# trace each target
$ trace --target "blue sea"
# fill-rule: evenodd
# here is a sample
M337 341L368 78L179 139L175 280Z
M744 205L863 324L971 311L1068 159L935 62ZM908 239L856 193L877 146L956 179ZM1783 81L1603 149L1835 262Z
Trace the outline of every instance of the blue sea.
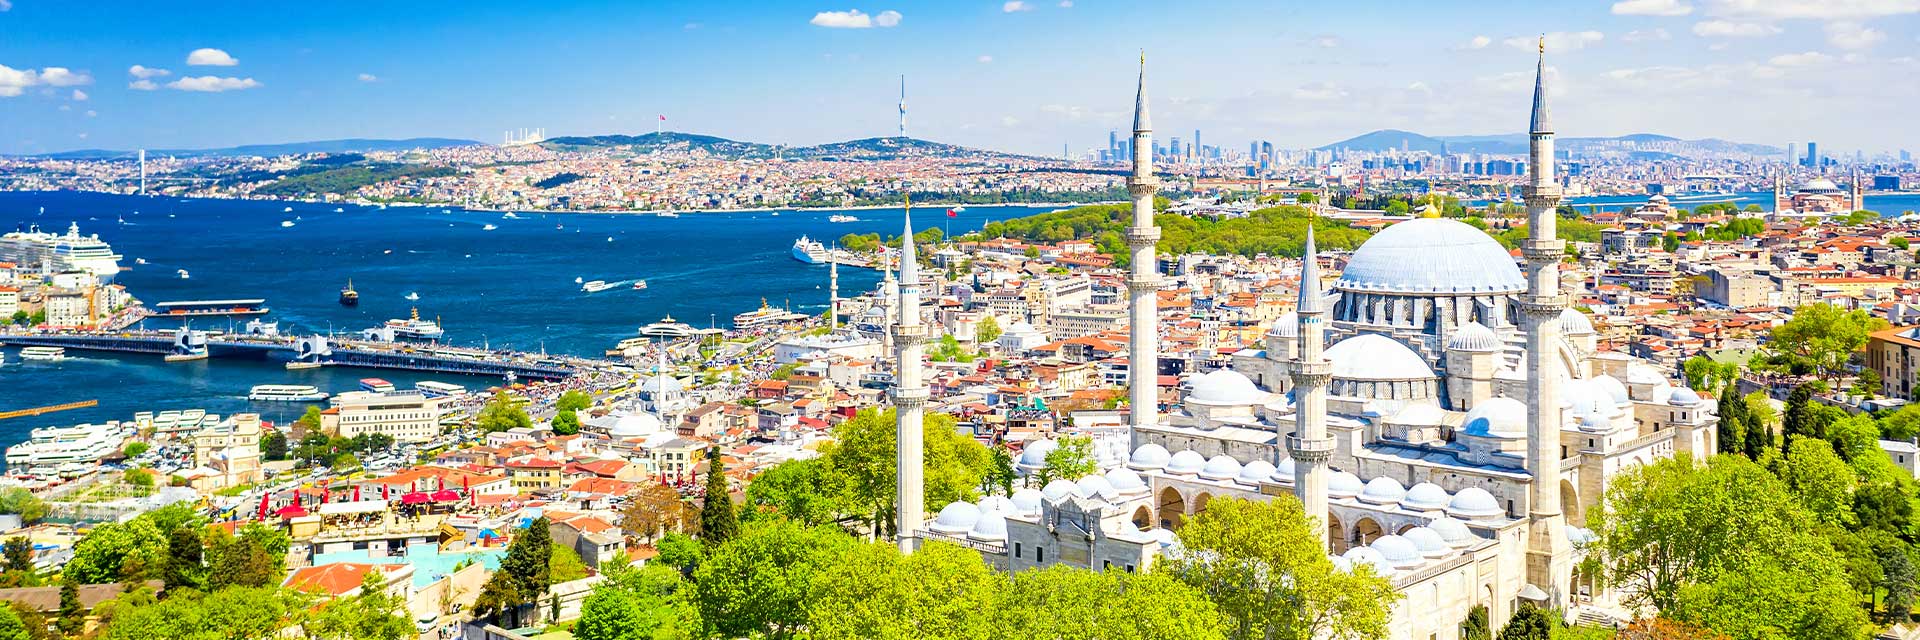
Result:
M691 325L728 327L731 316L768 304L806 312L822 312L828 303L827 268L792 260L790 246L802 234L829 241L848 233L899 234L903 221L900 209L879 210L686 213L675 219L648 215L519 212L513 220L500 213L450 209L143 197L67 192L0 193L0 231L33 224L59 232L75 221L85 234L97 234L124 256L117 281L145 302L262 297L285 333L356 332L417 310L423 318L439 318L453 343L594 356L667 314ZM289 420L305 409L302 405L249 403L243 396L251 385L273 383L313 384L333 393L355 389L359 377L380 376L403 388L425 378L484 388L498 379L345 368L290 372L273 362L225 359L166 365L156 356L73 352L62 364L22 363L11 347L0 371L0 410L93 399L99 407L0 422L0 447L23 439L28 428L132 417L138 411L197 408L223 414L252 410L274 420ZM916 210L916 228L940 226L955 234L977 230L988 222L1051 210L1047 208L969 206L950 219L942 206ZM841 293L849 296L873 288L880 274L866 269L841 268ZM337 304L338 292L350 277L362 300L356 309ZM615 289L584 294L575 278L624 283ZM855 215L859 222L830 223L834 213ZM624 286L635 278L649 281L646 291ZM148 328L178 326L150 319Z

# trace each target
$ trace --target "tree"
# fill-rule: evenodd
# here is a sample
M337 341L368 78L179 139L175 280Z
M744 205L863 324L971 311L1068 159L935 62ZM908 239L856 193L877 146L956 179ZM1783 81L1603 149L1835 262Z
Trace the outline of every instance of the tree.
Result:
M665 566L650 564L636 568L613 568L606 572L607 580L597 585L582 605L580 618L573 624L573 635L579 640L646 640L688 638L691 631L698 628L697 612L684 597L688 585L679 573Z
M1187 521L1177 534L1185 551L1176 556L1162 557L1159 566L1182 582L1206 595L1230 621L1230 637L1305 640L1326 637L1355 638L1385 638L1391 604L1398 598L1389 581L1374 574L1370 565L1359 566L1351 573L1336 568L1325 552L1298 500L1284 494L1264 503L1222 496L1209 502L1206 510Z
M240 530L239 535L231 535L221 530L215 530L207 553L208 567L207 579L211 588L217 590L229 587L266 587L280 584L284 570L285 558L290 541L284 532L258 523L251 523Z
M1737 453L1743 451L1746 444L1746 424L1747 412L1744 398L1735 392L1735 385L1729 384L1722 387L1718 403L1718 420L1717 432L1718 452L1723 453Z
M6 539L4 546L4 570L11 572L30 572L34 571L32 555L32 543L26 536L15 536Z
M19 515L24 523L29 524L37 523L47 515L48 509L47 503L27 489L15 487L0 490L0 514Z
M205 585L205 569L203 561L205 545L199 530L185 527L173 529L169 534L168 557L164 580L169 589L185 587L189 588L202 589Z
M677 531L683 529L688 519L689 506L674 489L658 482L647 482L629 495L627 505L622 509L620 526L629 536L650 540L668 530Z
M591 408L593 401L591 395L583 391L575 390L570 390L561 394L555 404L556 410L574 412L583 411Z
M483 407L478 416L476 425L479 430L486 433L498 432L516 428L531 428L534 424L518 399L509 392L503 390L494 394Z
M357 456L351 453L342 453L335 457L329 466L334 472L349 472L359 470L361 466L361 463Z
M1164 572L1130 573L1116 570L1090 571L1056 565L1040 570L1028 570L1013 575L1001 599L999 629L1019 629L1019 636L1065 640L1212 640L1230 637L1230 621L1203 592ZM1000 638L1008 635L996 632L985 637Z
M1783 435L1789 438L1796 435L1816 435L1812 431L1813 420L1810 406L1813 394L1812 388L1807 384L1802 384L1795 387L1790 393L1786 403L1786 410L1783 424L1784 430Z
M272 638L309 607L312 597L292 590L273 587L235 587L202 594L191 590L169 595L166 600L154 601L150 592L143 590L121 596L112 606L102 606L110 611L103 637L107 640L209 640L231 638Z
M701 537L710 544L721 544L735 536L739 530L738 515L731 497L729 483L725 475L725 466L717 446L707 450L708 465L704 489L705 493L701 513Z
M556 435L573 435L578 433L580 428L580 422L576 413L572 410L562 408L551 421L550 426Z
M476 616L492 617L511 612L513 620L510 626L518 626L518 609L528 598L519 591L518 584L514 577L503 571L496 571L484 584L474 603L472 611Z
M742 515L748 520L766 517L787 518L808 526L827 523L836 519L838 514L833 495L827 492L828 470L824 462L817 459L789 460L773 466L754 478L746 488L746 507Z
M520 593L530 602L548 589L552 581L551 566L552 540L550 530L551 522L543 516L532 520L528 526L517 531L501 564L501 571L513 576L518 582L517 586Z
M107 523L100 525L75 544L72 558L62 569L62 577L84 584L92 584L159 577L167 562L168 540L152 519L142 516L124 523Z
M557 543L553 543L549 558L549 576L552 583L567 582L584 578L589 575L589 571L579 554L573 548Z
M996 493L1003 496L1010 496L1013 492L1014 483L1019 479L1014 467L1013 456L1009 450L1004 447L996 446L991 449L991 467L983 479L982 486L983 493Z
M80 601L76 582L72 580L63 580L60 589L58 616L57 626L63 634L70 636L78 634L84 627L86 613Z
M705 554L704 546L699 540L678 532L669 532L654 545L659 552L658 561L668 566L680 569L689 574L698 567Z
M790 638L806 626L817 575L836 564L856 542L842 531L827 527L805 527L793 522L777 520L750 524L735 538L712 549L694 573L692 596L709 636L738 637L757 634L776 639Z
M1614 636L1614 640L1733 640L1728 636L1719 632L1689 625L1666 618L1655 617L1636 620Z
M1097 471L1097 464L1092 452L1092 439L1088 436L1062 436L1057 442L1057 446L1046 453L1043 466L1036 475L1036 482L1044 485L1056 479L1075 481Z
M1767 348L1774 353L1811 363L1825 380L1836 381L1845 371L1845 367L1851 356L1866 345L1869 334L1886 327L1887 323L1863 309L1845 311L1831 304L1820 303L1799 307L1789 321L1772 329Z
M287 436L281 431L276 429L267 433L262 442L263 454L267 460L272 461L286 460L289 452Z
M1554 622L1539 608L1529 605L1522 605L1500 632L1497 640L1550 640L1553 634Z
M150 445L145 442L135 441L125 444L121 451L124 456L130 458L136 457L146 452L150 449Z
M1745 409L1745 414L1741 419L1745 441L1743 451L1750 459L1757 460L1761 459L1763 453L1775 447L1775 429L1778 419L1770 399L1764 392L1757 391L1744 396L1742 405Z
M1490 626L1489 614L1487 608L1483 605L1477 605L1470 610L1468 617L1461 624L1461 640L1494 640Z
M293 423L298 430L297 433L309 436L322 432L323 414L319 406L309 405L303 415Z
M1883 579L1876 586L1886 592L1885 603L1888 618L1895 621L1909 621L1914 598L1920 589L1920 569L1916 568L1911 549L1904 541L1887 536L1888 544L1881 545L1876 552Z
M1855 473L1835 452L1827 442L1801 436L1793 436L1787 448L1787 455L1777 463L1776 473L1785 484L1791 494L1821 522L1848 528L1853 524L1852 497L1855 481Z
M1001 335L1003 331L995 317L989 314L983 316L976 326L975 331L975 340L976 344L992 343Z
M1879 424L1884 437L1894 440L1911 440L1920 434L1920 404L1907 404L1879 419Z
M387 593L385 575L378 571L369 571L363 577L359 592L350 597L337 599L324 605L312 619L303 624L304 629L313 640L398 640L416 637L417 633L405 615L402 598Z
M873 543L856 545L844 558L826 568L814 581L814 593L808 616L809 637L818 640L862 640L873 638L983 639L993 637L998 625L981 611L983 605L997 600L999 579L975 551L945 543L935 542L925 545L909 556L903 556L893 545ZM1033 633L1032 628L1023 628L1023 633Z
M1688 387L1708 393L1719 393L1721 387L1729 385L1738 378L1739 364L1716 362L1705 355L1691 357L1683 363L1683 369Z
M896 490L896 439L894 410L878 411L868 409L834 428L835 441L824 446L822 458L830 471L831 485L840 488L840 499L847 512L867 518L876 536L889 529ZM951 502L977 499L980 485L991 463L991 455L983 444L957 433L952 415L933 412L923 420L925 503L929 512L936 512Z

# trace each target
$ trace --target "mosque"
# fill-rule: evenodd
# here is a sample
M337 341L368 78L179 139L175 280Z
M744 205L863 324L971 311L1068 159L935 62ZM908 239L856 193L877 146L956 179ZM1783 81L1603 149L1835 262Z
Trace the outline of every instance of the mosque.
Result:
M978 549L996 566L1011 570L1061 564L1105 570L1141 571L1162 554L1179 552L1175 531L1219 496L1261 500L1292 494L1319 523L1327 553L1344 570L1368 564L1403 596L1392 610L1390 638L1451 639L1474 607L1485 606L1496 629L1524 602L1588 616L1617 604L1618 596L1575 570L1593 533L1582 527L1616 473L1683 451L1702 457L1716 451L1714 406L1655 366L1618 352L1599 351L1591 321L1565 305L1559 270L1565 244L1554 236L1560 190L1553 177L1553 139L1542 73L1533 95L1527 204L1530 235L1522 246L1524 270L1494 238L1463 222L1427 216L1389 226L1363 244L1330 287L1323 281L1309 230L1297 309L1274 323L1262 348L1235 353L1230 367L1192 377L1182 400L1160 416L1150 381L1132 381L1133 410L1125 437L1095 441L1101 474L947 506L930 521L902 522L902 536L950 541ZM1152 326L1154 298L1152 196L1157 187L1148 154L1136 154L1129 185L1135 204L1130 285L1133 327ZM1152 149L1143 69L1135 110L1134 149ZM1054 443L1040 440L1027 446L1015 465L1021 473L1037 472ZM1153 362L1155 332L1135 330L1130 359ZM920 492L902 473L902 497Z
M1833 215L1850 213L1864 207L1865 188L1860 176L1855 172L1847 188L1842 188L1831 180L1823 177L1817 177L1789 191L1783 182L1776 177L1774 186L1773 209L1775 216Z

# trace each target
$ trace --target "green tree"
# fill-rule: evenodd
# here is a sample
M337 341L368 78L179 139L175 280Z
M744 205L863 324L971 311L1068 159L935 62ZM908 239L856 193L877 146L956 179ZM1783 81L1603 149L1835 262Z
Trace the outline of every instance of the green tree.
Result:
M1036 474L1036 482L1042 486L1056 479L1075 481L1097 471L1096 461L1092 452L1092 439L1088 436L1062 436L1057 441L1057 446L1045 454L1043 467Z
M70 580L63 580L60 588L60 592L57 625L62 634L69 636L77 635L84 627L86 612L79 598L77 582Z
M302 625L312 640L397 640L416 637L417 633L407 617L403 599L387 592L383 573L369 570L363 577L359 592L349 597L337 599L324 605L312 619Z
M701 513L701 536L709 544L722 544L739 533L738 515L732 501L729 483L725 474L725 466L718 447L708 448L706 459L708 464L704 488L705 492Z
M1830 304L1820 303L1799 307L1789 321L1772 329L1766 348L1775 354L1810 363L1830 382L1835 382L1845 373L1847 363L1853 354L1863 349L1871 332L1885 328L1887 323L1862 309L1846 311Z
M935 541L904 557L893 545L874 543L856 545L846 556L817 575L808 618L809 637L818 640L864 640L874 638L981 639L994 637L998 627L981 605L996 602L1001 579L982 560L978 552Z
M679 569L690 573L698 567L705 554L704 546L699 540L678 532L669 532L654 544L659 553L658 560L662 564Z
M826 486L828 471L824 462L816 458L789 460L775 465L754 478L746 488L746 507L743 513L745 519L751 520L766 517L782 517L810 526L832 522L838 515L834 497Z
M322 431L323 414L320 408L314 405L309 405L301 417L297 419L294 424L299 433L309 435L318 433Z
M280 584L284 571L285 558L290 541L283 531L253 522L242 528L239 535L231 535L219 530L214 531L207 553L208 569L207 576L210 586L216 590L229 587L265 587Z
M1880 418L1879 423L1883 435L1889 439L1900 440L1910 440L1920 435L1920 404L1907 404L1894 411Z
M583 411L591 408L593 401L591 395L583 391L575 390L565 391L556 401L555 406L558 411Z
M486 433L498 432L516 428L531 428L534 423L516 397L504 390L494 394L483 407L478 415L476 425L479 430Z
M63 577L85 584L93 584L160 577L167 562L168 541L166 536L150 518L138 517L125 523L106 523L98 526L74 545L74 555L62 569Z
M830 472L831 486L839 487L841 503L848 512L868 519L875 534L890 530L896 489L895 479L896 447L895 414L891 408L883 412L867 409L834 429L835 440L823 447L823 458ZM932 413L925 416L923 423L925 502L928 512L936 512L951 502L977 499L981 481L991 466L991 455L985 446L957 432L953 416L942 413Z
M121 451L124 456L130 458L136 457L146 452L150 449L150 445L146 442L134 441L126 444Z
M775 639L790 638L805 628L815 593L815 576L840 562L856 542L840 530L827 527L806 528L796 523L776 520L749 524L738 536L710 550L694 574L692 596L708 635L731 637L758 635Z
M40 498L29 490L24 488L15 487L0 490L0 514L19 515L25 524L34 524L45 518L48 512L48 507L45 501Z
M1817 437L1813 429L1813 420L1811 404L1813 395L1812 387L1808 384L1802 384L1795 387L1790 393L1786 403L1783 425L1783 436L1790 438L1796 435L1811 435Z
M1822 523L1843 527L1853 525L1852 498L1856 474L1835 452L1827 442L1801 436L1793 436L1787 448L1787 455L1777 463L1777 474L1786 485L1790 493Z
M1388 580L1375 575L1370 565L1359 566L1351 573L1336 568L1325 552L1298 500L1284 494L1264 503L1222 496L1209 502L1206 510L1187 521L1178 534L1184 553L1161 558L1156 567L1206 595L1229 621L1229 636L1236 638L1264 638L1302 640L1326 637L1386 638L1389 610L1398 596Z
M1010 576L1010 584L999 605L1001 629L1018 629L1023 637L1069 640L1212 640L1230 637L1230 620L1200 591L1165 572L1129 573L1117 570L1091 571L1056 565L1040 570L1023 571ZM994 634L985 637L1000 638L1005 634Z
M273 637L291 622L296 621L311 604L311 596L275 587L235 587L202 594L191 590L169 595L166 600L153 602L150 595L122 596L123 601L112 607L111 617L102 636L107 640L213 640Z
M984 344L994 342L1002 333L1002 329L994 316L989 314L982 317L975 329L976 344Z
M1690 358L1683 363L1683 369L1688 387L1707 393L1718 394L1721 388L1737 379L1740 366L1734 363L1720 363L1702 355Z
M555 415L550 424L556 435L573 435L578 433L580 428L580 422L576 413L572 410L562 409Z
M513 576L518 582L519 592L527 598L524 602L530 602L546 591L552 582L551 557L553 544L550 531L551 522L543 516L533 520L524 528L517 530L506 555L501 562L501 571Z
M289 452L287 436L277 429L266 434L262 441L263 454L268 461L286 460Z
M996 446L991 449L991 458L990 467L982 482L982 491L986 493L996 493L1003 496L1010 496L1013 492L1013 487L1018 478L1014 468L1013 456L1009 450L1004 447Z
M549 571L550 581L554 583L568 582L588 577L589 571L579 554L573 548L557 543L553 543L549 558Z
M1745 442L1742 450L1750 459L1760 460L1764 452L1775 448L1775 436L1779 418L1775 412L1770 398L1765 392L1757 391L1745 396L1742 405L1745 409L1745 415L1741 418Z
M691 632L699 628L698 613L686 599L687 584L679 573L664 565L650 564L641 567L609 568L606 573L608 579L597 585L582 605L580 619L573 624L573 635L578 640L668 640L692 637Z
M203 562L205 544L199 530L182 526L169 533L168 560L164 577L165 583L169 589L186 588L204 589L205 585L205 569Z
M1745 405L1745 398L1736 393L1734 384L1722 386L1717 406L1719 418L1717 432L1718 451L1722 453L1737 453L1743 451L1745 445L1747 425L1746 426L1747 412Z
M1468 617L1461 624L1461 640L1494 640L1490 626L1488 610L1484 605L1477 605L1470 610Z
M32 543L26 536L15 536L6 539L4 546L4 570L11 572L33 572Z
M1522 605L1498 634L1498 640L1551 640L1556 625L1545 612L1531 605Z

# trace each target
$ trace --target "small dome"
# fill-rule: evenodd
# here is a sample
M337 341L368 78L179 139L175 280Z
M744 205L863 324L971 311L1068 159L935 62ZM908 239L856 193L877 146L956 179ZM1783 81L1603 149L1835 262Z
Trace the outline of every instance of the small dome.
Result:
M1513 398L1495 397L1481 402L1466 414L1461 430L1467 435L1502 439L1525 438L1527 434L1527 407Z
M1562 311L1556 321L1556 325L1563 335L1589 335L1595 333L1595 328L1587 316L1571 308L1567 308Z
M1613 400L1616 406L1625 407L1631 405L1631 398L1627 387L1617 379L1605 374L1601 374L1592 378L1593 385L1604 390Z
M1256 486L1272 477L1275 470L1274 465L1264 460L1254 460L1244 465L1236 479L1237 483Z
M1172 455L1165 448L1157 444L1147 443L1134 450L1127 464L1129 468L1141 471L1156 470L1166 467Z
M1002 496L987 496L979 501L976 505L982 513L998 510L1011 512L1015 510L1014 503L1009 498Z
M663 423L658 417L650 413L639 412L622 415L609 429L609 435L614 438L619 439L649 435L662 431Z
M1276 466L1270 478L1275 482L1292 484L1295 481L1296 463L1293 459L1289 458L1284 460Z
M1474 535L1464 522L1449 516L1442 516L1429 523L1426 528L1430 529L1436 533L1451 546L1457 548L1471 545L1481 539Z
M1482 519L1498 517L1505 513L1496 500L1487 490L1476 487L1469 487L1456 493L1450 502L1447 511L1449 515L1467 519Z
M1452 552L1451 546L1434 530L1424 527L1415 527L1400 535L1413 543L1425 558L1437 558L1444 557Z
M1337 571L1348 573L1352 573L1352 563L1346 558L1342 556L1331 556L1329 559Z
M1369 546L1377 551L1397 568L1407 568L1416 566L1425 560L1423 555L1415 543L1401 536L1395 535L1385 535L1375 540Z
M1354 497L1363 491L1364 487L1360 480L1354 474L1343 471L1334 471L1328 475L1328 493L1329 497L1342 498Z
M1156 527L1146 532L1147 536L1164 546L1170 546L1178 543L1178 539L1177 534L1168 529Z
M1452 497L1442 487L1429 482L1421 482L1408 489L1405 496L1399 503L1402 508L1418 511L1436 511L1445 509Z
M1191 475L1198 474L1207 461L1199 454L1191 450L1184 450L1173 455L1165 469L1168 473L1179 475Z
M964 534L972 529L981 515L978 507L973 504L963 501L949 504L941 510L934 523L930 524L928 528L938 533L953 534Z
M1273 321L1268 332L1268 336L1283 337L1298 337L1298 313L1290 311Z
M1010 499L1013 506L1013 512L1022 515L1036 515L1041 511L1044 495L1042 491L1030 488L1025 488L1014 491Z
M1057 443L1049 439L1041 439L1027 444L1023 449L1017 461L1018 466L1033 469L1044 468L1046 455L1057 447Z
M1006 517L1007 513L1001 510L989 510L980 514L974 525L967 534L968 539L988 542L1001 541L1005 540L1007 536Z
M1238 476L1242 468L1241 464L1236 459L1223 454L1215 456L1208 460L1203 468L1199 473L1200 478L1210 480L1230 480Z
M1117 501L1119 492L1103 477L1098 475L1089 475L1077 481L1075 494L1084 498L1094 498L1109 502Z
M1406 496L1406 490L1400 482L1393 478L1384 476L1380 476L1368 481L1358 498L1362 501L1373 504L1390 505L1399 503Z
M1048 484L1040 491L1047 501L1055 501L1077 493L1079 487L1075 482L1064 479L1055 479Z
M1690 407L1699 404L1701 400L1700 396L1693 390L1683 386L1674 389L1668 400L1669 404L1682 407Z
M1371 566L1376 575L1390 575L1393 571L1393 563L1381 552L1369 546L1355 546L1341 556L1345 560L1355 569L1363 565Z
M1223 406L1264 404L1266 393L1258 389L1250 379L1243 375L1230 369L1220 369L1197 377L1193 380L1190 391L1186 398L1187 402L1205 405Z
M1586 379L1565 380L1561 389L1563 402L1568 408L1568 415L1577 417L1590 415L1611 416L1621 412L1621 408L1615 401L1610 389L1594 380Z
M1421 380L1436 377L1432 369L1423 358L1398 341L1376 334L1362 334L1339 341L1324 352L1324 358L1332 364L1332 377L1339 379L1373 381Z
M1456 329L1447 342L1445 349L1455 351L1482 352L1489 352L1498 351L1501 347L1501 341L1491 329L1476 321L1470 321Z
M1593 432L1603 432L1611 429L1613 423L1607 417L1597 414L1590 414L1581 418L1579 426L1582 431Z
M1147 492L1148 488L1141 477L1132 470L1124 468L1116 468L1106 473L1104 477L1109 484L1122 496L1141 494Z

